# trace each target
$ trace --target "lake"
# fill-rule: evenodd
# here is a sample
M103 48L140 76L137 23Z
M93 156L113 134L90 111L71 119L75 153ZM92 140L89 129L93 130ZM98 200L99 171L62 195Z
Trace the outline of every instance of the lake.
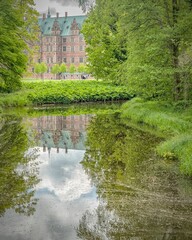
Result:
M192 179L179 173L179 163L175 160L159 158L156 153L155 148L163 139L155 136L131 125L125 126L121 121L119 109L120 104L85 105L72 105L68 107L47 107L36 109L13 109L6 113L0 120L0 218L0 240L60 240L91 239L100 240L155 239L159 240L178 239L192 239Z

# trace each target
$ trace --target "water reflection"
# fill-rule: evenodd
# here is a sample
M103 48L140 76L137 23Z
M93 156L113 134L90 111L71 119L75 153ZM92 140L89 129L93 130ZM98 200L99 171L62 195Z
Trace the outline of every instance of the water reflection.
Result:
M94 117L90 115L52 116L46 116L24 119L24 123L29 122L28 131L21 125L22 119L10 116L1 120L0 136L1 140L0 150L2 154L0 158L1 174L0 185L1 195L0 199L1 203L0 208L1 213L0 224L0 239L18 240L61 239L69 240L80 239L94 240L161 239L192 239L192 187L190 179L186 179L179 174L176 162L162 160L157 157L154 150L157 144L161 139L121 124L118 114L110 114L108 115L98 115ZM29 147L29 139L33 139L34 144ZM19 210L19 214L14 212L11 208ZM39 183L37 178L42 179ZM36 151L38 147L38 158Z
M43 147L44 151L48 151L50 154L51 148L57 148L57 152L59 153L59 149L65 149L67 153L67 149L85 150L86 127L88 124L92 115L73 115L69 116L44 116L37 118L30 119L31 124L36 131L37 132L36 136L36 140L39 146Z
M22 214L16 214L12 211L6 211L4 217L0 219L1 230L0 239L16 239L23 240L27 239L31 240L36 239L77 239L76 228L78 227L79 221L87 210L91 211L98 206L96 195L95 187L91 185L87 176L80 163L84 156L85 148L84 144L85 138L85 129L91 116L87 115L60 117L50 116L45 116L38 118L30 118L23 120L30 126L28 132L28 137L34 140L36 148L38 148L38 158L33 161L34 164L38 164L39 169L38 176L41 180L35 187L35 196L38 201L32 216L28 217ZM27 151L30 153L34 151L34 146ZM31 191L30 185L27 189ZM24 152L20 155L24 156ZM22 160L20 164L22 165Z
M0 187L0 217L4 214L7 209L14 209L16 212L25 214L30 215L34 213L37 200L34 197L34 188L38 181L36 176L37 170L37 166L32 162L37 156L37 151L34 147L33 151L26 153L29 147L29 143L27 134L26 130L22 127L21 123L22 119L14 116L9 115L7 116L1 117L0 122Z
M191 180L180 176L176 163L158 159L153 148L161 140L150 135L122 125L117 115L111 115L105 116L101 115L94 118L89 126L88 131L87 148L83 163L85 169L97 189L98 198L100 199L100 204L94 213L86 212L82 218L77 230L78 236L82 239L192 239L192 189Z

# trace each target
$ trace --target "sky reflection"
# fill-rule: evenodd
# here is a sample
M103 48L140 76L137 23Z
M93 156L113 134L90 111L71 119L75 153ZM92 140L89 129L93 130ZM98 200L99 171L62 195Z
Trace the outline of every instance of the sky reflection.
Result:
M37 205L35 215L28 217L16 214L13 210L6 211L4 218L0 219L1 228L0 239L28 240L37 239L35 240L46 239L46 240L53 239L78 239L76 235L76 229L79 225L79 221L85 212L94 210L98 205L96 198L95 188L91 186L90 181L82 168L81 164L79 163L83 158L84 154L84 150L69 150L66 154L65 149L61 149L59 153L57 153L57 149L52 148L50 154L47 152L43 152L43 148L40 148L38 159L36 161L40 161L39 172L41 181L39 183L36 188L36 196L39 200Z

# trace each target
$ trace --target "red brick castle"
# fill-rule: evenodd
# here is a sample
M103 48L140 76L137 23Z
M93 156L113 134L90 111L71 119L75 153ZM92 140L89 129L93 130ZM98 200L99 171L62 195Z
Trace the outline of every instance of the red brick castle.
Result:
M68 68L71 64L75 64L76 68L80 65L78 64L83 64L86 62L85 43L83 36L80 32L83 23L87 16L68 16L68 13L66 11L64 17L60 17L58 12L55 17L51 17L50 11L48 9L48 14L43 14L43 17L39 19L40 34L40 38L39 45L40 43L39 54L35 57L35 62L39 62L39 63L43 62L48 66L47 72L43 74L43 78L51 79L55 79L56 75L51 73L51 69L55 64L59 64L65 63ZM79 78L78 73L72 75L72 78ZM37 77L37 75L34 74L34 77ZM34 73L34 68L32 70Z

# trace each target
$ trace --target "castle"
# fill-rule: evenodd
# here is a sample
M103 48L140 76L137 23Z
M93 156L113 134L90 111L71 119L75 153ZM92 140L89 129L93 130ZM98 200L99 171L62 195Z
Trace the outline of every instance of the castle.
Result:
M85 43L83 36L80 32L83 23L86 18L84 15L80 16L68 16L68 13L66 11L64 17L59 17L59 13L56 14L56 17L52 17L49 9L47 15L43 13L43 17L39 19L40 34L39 43L39 54L36 55L34 61L39 63L44 62L47 66L47 72L43 74L43 78L48 79L54 79L59 77L51 73L51 69L55 64L59 64L65 63L68 68L72 64L74 64L76 68L81 64L83 64L86 62ZM73 78L79 78L77 73L69 77ZM34 73L34 68L32 68L32 72Z

